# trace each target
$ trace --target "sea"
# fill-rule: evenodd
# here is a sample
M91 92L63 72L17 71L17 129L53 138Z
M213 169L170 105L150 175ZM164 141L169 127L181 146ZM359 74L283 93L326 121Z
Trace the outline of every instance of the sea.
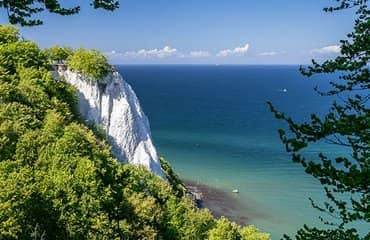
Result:
M247 219L247 224L253 224L261 230L270 233L273 240L282 238L284 234L292 235L305 224L312 226L322 226L319 216L327 217L311 206L310 197L317 203L322 203L325 199L325 194L318 180L307 174L299 164L293 163L280 140L278 132L279 128L287 129L287 124L276 119L269 109L267 101L271 102L278 109L299 122L308 120L311 113L322 115L329 110L333 98L320 96L314 89L316 85L322 90L328 89L330 80L337 76L319 75L308 78L301 75L298 66L292 65L117 65L117 69L136 92L142 107L149 119L153 140L159 155L165 157L178 175L183 179L194 181L223 191L237 202L237 209L230 214ZM336 146L320 143L307 149L304 154L309 159L317 159L318 152L323 152L333 156L347 153ZM237 189L239 193L232 193Z

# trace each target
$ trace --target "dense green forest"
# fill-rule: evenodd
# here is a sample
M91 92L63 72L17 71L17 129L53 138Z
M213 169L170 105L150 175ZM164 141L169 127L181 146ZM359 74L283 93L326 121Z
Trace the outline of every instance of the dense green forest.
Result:
M258 231L254 226L241 227L224 218L216 220L207 209L199 209L185 195L183 186L168 164L162 159L163 168L167 174L168 182L142 168L127 164L120 164L111 154L110 148L105 140L84 124L76 109L77 101L75 97L76 90L62 81L53 78L50 72L52 61L72 60L76 69L88 75L91 69L91 76L102 77L101 73L108 72L107 68L98 68L98 73L90 68L84 68L84 62L90 64L96 60L107 67L106 58L101 58L98 52L81 50L73 51L67 48L58 48L42 50L34 42L21 40L18 31L10 25L0 26L0 239L177 239L268 240L270 235Z

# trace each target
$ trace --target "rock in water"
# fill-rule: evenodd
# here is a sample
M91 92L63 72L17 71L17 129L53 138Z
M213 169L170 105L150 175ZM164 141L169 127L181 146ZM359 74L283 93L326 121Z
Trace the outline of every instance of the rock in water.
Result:
M57 74L65 79L65 81L77 88L78 94L78 104L81 115L88 121L102 127L106 133L108 141L112 148L113 155L121 162L144 166L151 171L165 179L158 157L156 150L152 142L148 119L142 110L137 97L129 84L123 80L121 76L117 71L113 70L103 79L98 80L89 78L81 74L64 67L59 66L57 70Z

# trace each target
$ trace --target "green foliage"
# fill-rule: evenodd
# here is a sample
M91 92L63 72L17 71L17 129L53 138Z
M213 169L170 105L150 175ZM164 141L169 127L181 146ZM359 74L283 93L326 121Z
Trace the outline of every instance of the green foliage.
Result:
M334 217L340 223L320 218L331 227L323 230L306 226L297 232L296 239L370 239L370 231L365 232L365 236L360 237L355 224L360 221L370 227L370 128L370 111L369 106L370 72L369 68L370 50L370 11L367 5L367 0L352 1L348 0L337 0L338 6L323 9L328 12L352 8L357 8L357 16L353 32L347 35L348 39L340 41L341 45L341 54L334 59L325 61L321 64L313 60L312 65L307 68L301 68L302 74L309 76L320 73L329 74L335 73L340 78L330 82L332 88L325 92L315 89L322 96L337 96L337 100L333 102L332 106L324 118L312 113L310 122L298 123L283 113L279 112L269 103L272 111L278 119L284 120L289 126L290 132L286 133L283 129L279 130L281 140L285 144L287 151L291 153L293 161L302 165L307 173L318 179L324 187L328 199L322 206L312 202L313 206L322 212ZM323 152L319 154L317 159L306 159L301 153L304 149L314 143L320 141L329 142L342 148L350 154L332 158Z
M44 55L35 43L27 41L21 41L7 44L0 44L0 68L6 69L8 73L13 74L15 73L17 67L23 66L21 67L31 68L29 67L35 68L46 67L47 63L46 59Z
M0 239L161 239L165 240L188 239L206 239L210 230L215 237L222 231L231 231L230 235L244 236L242 231L233 223L227 222L227 228L221 226L225 219L216 222L207 209L198 209L190 199L182 197L184 189L179 179L163 158L162 163L172 186L144 168L121 164L111 156L110 148L104 139L96 134L80 121L76 109L75 90L62 81L53 79L47 69L46 58L35 44L18 40L18 42L7 42L0 44L0 230ZM254 236L252 232L245 234ZM2 30L0 26L0 39Z
M19 33L18 29L17 29L10 25L2 25L0 29L0 44L13 43L19 40Z
M73 50L71 48L67 47L66 46L62 47L56 45L49 48L44 49L43 51L49 60L52 62L62 63L64 61L73 53Z
M161 166L164 172L167 179L176 193L177 197L181 197L185 196L186 192L186 189L184 185L181 181L177 174L173 171L168 162L169 161L166 161L164 157L160 157L160 160Z
M254 225L250 225L245 227L241 230L241 239L244 240L268 240L270 239L270 235L266 233L260 232Z
M106 56L96 50L85 50L80 48L75 51L68 59L68 66L74 70L82 73L89 77L97 79L101 79L105 77L108 73L110 69Z
M216 223L215 227L210 230L208 240L268 240L270 239L270 235L266 233L260 232L255 226L251 225L249 225L241 229L238 225L233 222L231 222L227 219L223 217L221 217Z
M67 8L62 7L58 0L47 0L49 1L41 0L15 1L10 0L2 0L0 3L0 8L5 8L8 15L9 22L12 24L19 24L23 26L30 26L39 25L43 24L43 21L35 17L36 16L45 11L52 13L58 14L63 16L68 15L73 15L79 13L80 9L79 4L73 7ZM92 5L95 9L99 9L99 8L111 11L116 10L119 6L119 1L113 0L92 0L90 5Z
M209 232L209 240L240 240L241 238L240 232L239 230L239 226L223 217L221 217L217 222L215 227Z
M166 218L167 226L165 231L169 239L190 239L206 239L209 231L214 225L215 221L209 211L210 210L204 209L200 210L196 208L195 204L189 199L185 197L182 198L182 202L178 204L176 199L177 198L173 197L167 201L166 206Z

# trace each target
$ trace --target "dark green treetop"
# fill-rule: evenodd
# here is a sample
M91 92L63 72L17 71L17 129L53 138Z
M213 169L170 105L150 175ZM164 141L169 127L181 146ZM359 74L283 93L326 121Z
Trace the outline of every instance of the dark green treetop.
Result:
M287 150L292 156L293 161L302 165L306 172L319 180L324 187L328 199L322 206L311 201L314 207L333 217L336 221L328 220L320 217L326 224L330 225L329 229L311 228L305 225L296 235L296 239L324 239L328 240L347 239L370 239L370 232L360 233L357 227L360 221L369 227L370 220L370 111L369 107L370 91L370 73L369 69L370 49L370 11L367 5L367 0L336 0L337 6L325 8L324 11L330 12L352 8L356 10L356 18L353 32L348 34L346 39L340 41L341 53L333 59L319 63L313 59L312 65L305 68L301 67L302 74L309 77L315 74L328 74L332 75L331 88L327 91L321 91L317 86L315 90L323 97L330 96L336 99L327 113L322 118L316 114L311 114L310 121L300 123L280 112L269 102L270 107L276 118L284 120L289 125L289 131L279 130L280 137ZM333 158L327 153L321 152L316 159L309 159L301 154L303 150L317 141L332 143L345 150L348 154Z

